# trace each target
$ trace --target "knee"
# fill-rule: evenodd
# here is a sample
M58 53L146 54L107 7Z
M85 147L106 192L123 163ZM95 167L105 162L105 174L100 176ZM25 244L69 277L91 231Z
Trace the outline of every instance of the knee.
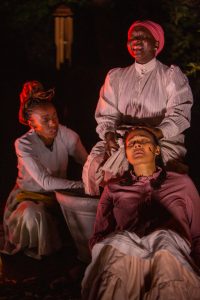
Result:
M31 201L24 201L21 206L20 209L22 209L23 213L23 219L25 223L29 223L36 219L39 214L40 216L43 212L42 213L42 209L38 204Z

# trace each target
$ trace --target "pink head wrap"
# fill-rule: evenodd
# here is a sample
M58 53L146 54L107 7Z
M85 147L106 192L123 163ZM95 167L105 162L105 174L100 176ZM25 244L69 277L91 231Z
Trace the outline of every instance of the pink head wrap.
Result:
M162 27L158 24L154 22L149 20L141 21L137 20L139 21L135 21L130 27L128 31L128 38L132 38L131 37L132 32L136 26L140 26L144 27L149 30L151 34L152 34L156 41L159 41L159 43L158 47L156 51L156 55L158 55L162 50L164 46L164 32Z

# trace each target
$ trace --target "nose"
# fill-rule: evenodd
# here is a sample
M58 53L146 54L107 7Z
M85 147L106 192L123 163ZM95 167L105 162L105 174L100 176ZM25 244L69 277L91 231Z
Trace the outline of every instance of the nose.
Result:
M128 42L128 44L133 45L137 45L141 43L141 39L138 37L133 38L135 39L130 39Z
M134 144L134 149L141 148L142 147L140 142L136 141Z
M49 120L49 127L56 127L57 123L55 120Z

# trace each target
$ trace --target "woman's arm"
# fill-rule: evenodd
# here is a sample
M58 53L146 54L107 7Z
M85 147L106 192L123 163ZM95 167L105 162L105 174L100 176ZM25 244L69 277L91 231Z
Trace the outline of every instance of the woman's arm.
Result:
M103 192L98 205L96 217L94 226L94 230L93 235L89 241L90 250L97 242L98 242L105 238L106 236L115 230L116 224L116 223L113 212L113 204L112 197L109 191L109 187L107 186L106 185Z
M100 96L97 105L95 113L95 118L98 124L96 130L99 135L99 136L103 141L105 138L105 134L108 132L115 132L116 126L120 125L119 124L120 119L121 115L120 111L118 109L118 96L119 82L119 78L120 74L119 73L118 68L109 71L106 77L104 84L101 89L100 92Z
M74 151L73 149L72 155L77 163L81 164L82 166L86 162L88 154L80 139L80 137L77 141L75 146L74 147Z
M193 97L191 89L189 85L187 77L183 74L179 67L175 66L171 66L167 73L166 84L167 99L165 117L161 123L158 127L161 131L163 135L166 139L177 135L184 132L188 128L190 127L191 112L191 108L193 104Z
M83 165L86 161L88 154L84 146L81 141L80 136L76 132L71 129L66 127L67 126L60 125L61 131L61 136L64 143L67 148L69 155L73 157L77 163Z
M24 142L20 142L18 139L15 144L15 148L18 159L20 165L24 167L29 174L41 187L43 189L46 191L52 191L56 189L83 188L83 183L80 181L75 181L62 178L59 178L51 175L50 171L41 163L39 157L36 155L32 146L28 141Z

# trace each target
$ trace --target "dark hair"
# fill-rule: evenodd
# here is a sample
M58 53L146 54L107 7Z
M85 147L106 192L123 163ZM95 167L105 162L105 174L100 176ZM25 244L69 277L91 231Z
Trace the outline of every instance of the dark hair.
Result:
M19 118L19 122L25 125L28 125L28 120L29 120L34 108L42 104L46 104L50 103L55 93L54 89L50 89L45 91L43 86L39 81L33 80L34 81L29 81L25 83L24 84L22 90L20 94L20 101Z
M150 183L153 188L154 189L158 189L165 180L166 178L166 172L163 161L161 155L159 155L156 160L156 165L160 167L161 167L162 170L159 175L156 179L151 179ZM132 175L133 169L132 165L129 164L129 170L125 172L121 180L120 181L120 185L126 186L134 184L133 176ZM127 138L131 131L136 130L143 130L149 133L152 137L155 144L155 145L159 145L159 142L157 138L153 132L149 129L149 131L146 127L144 128L137 126L139 127L135 127L128 130L127 131L124 136L124 143L125 143Z

